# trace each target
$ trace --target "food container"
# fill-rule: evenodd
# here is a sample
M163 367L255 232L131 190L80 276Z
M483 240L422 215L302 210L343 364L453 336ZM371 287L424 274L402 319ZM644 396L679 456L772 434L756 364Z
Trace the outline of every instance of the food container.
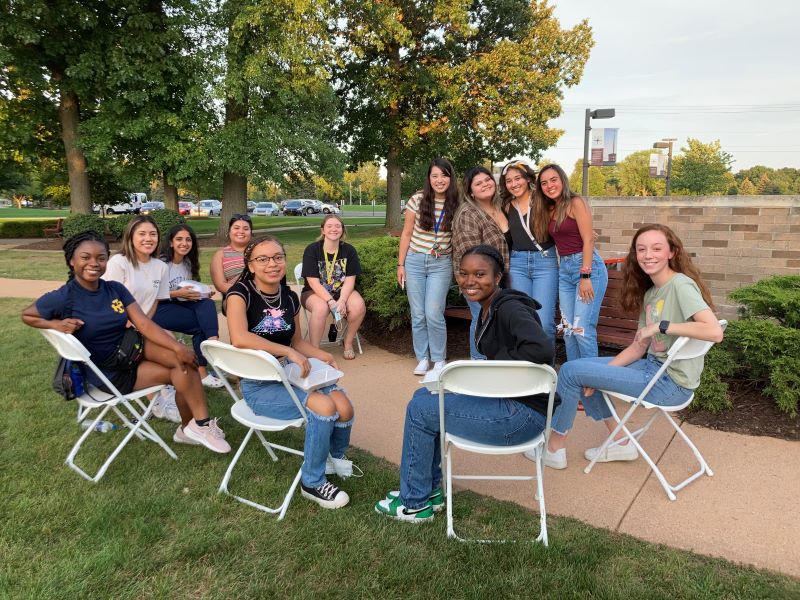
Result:
M320 388L334 384L344 375L341 371L316 358L308 358L311 369L306 377L302 378L300 374L300 368L297 364L290 362L284 367L284 369L290 382L294 385L308 392L314 391Z

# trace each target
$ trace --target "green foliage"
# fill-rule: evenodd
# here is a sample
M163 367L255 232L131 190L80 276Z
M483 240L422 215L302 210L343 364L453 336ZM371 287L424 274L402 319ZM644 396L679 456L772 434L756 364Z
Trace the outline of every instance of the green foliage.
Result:
M719 412L732 408L732 403L728 395L728 385L722 378L733 375L737 367L732 353L718 345L713 347L706 356L703 371L701 377L700 385L695 392L695 397L693 401L693 408L700 408L715 412Z
M160 209L149 213L156 223L160 233L161 238L163 239L174 225L187 223L186 222L185 218L176 211L171 209Z
M776 169L758 165L750 168L741 170L735 175L740 195L749 194L800 194L800 169L787 167Z
M18 219L4 222L0 224L0 238L36 238L43 237L43 227L56 226L56 220L26 220Z
M708 143L702 143L699 139L688 138L687 147L681 148L682 154L677 156L673 161L673 167L672 188L677 191L684 190L687 194L704 195L717 195L726 193L732 181L729 177L730 165L733 161L732 155L722 150L719 140Z
M743 287L733 291L729 295L730 299L741 304L740 312L743 317L761 317L774 318L785 326L800 329L800 276L790 275L781 276L780 275L763 279L752 285Z
M783 356L772 361L770 366L769 385L765 388L764 393L774 398L779 408L793 417L798 415L798 401L800 397L800 358L797 354L793 356Z
M106 219L109 232L116 240L120 240L122 238L124 230L127 225L136 215L132 214L121 214L123 215L116 216Z
M386 325L390 331L410 322L410 314L406 293L398 286L396 278L399 238L386 236L352 243L358 252L363 273L357 279L358 290L364 298L368 311L378 316Z
M95 231L101 235L105 235L105 221L99 215L91 214L73 214L66 218L63 223L63 238L67 239L75 235L84 231L91 230Z

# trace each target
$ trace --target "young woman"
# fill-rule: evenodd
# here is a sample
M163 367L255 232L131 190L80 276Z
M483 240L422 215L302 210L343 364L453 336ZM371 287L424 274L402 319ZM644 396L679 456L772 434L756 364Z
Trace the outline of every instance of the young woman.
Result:
M296 294L280 282L286 274L286 253L280 242L271 236L253 241L244 252L245 269L238 282L231 287L226 297L229 326L232 343L237 347L264 350L282 361L290 360L301 367L303 376L307 375L310 367L308 357L314 357L335 366L332 356L307 342L301 336L299 318L300 303ZM328 481L325 475L335 473L344 476L352 473L352 463L344 456L349 444L354 410L343 390L335 384L310 393L296 387L294 391L307 410L308 422L306 430L301 480L301 494L324 508L334 509L344 506L350 501L347 493ZM290 420L301 416L284 385L279 382L265 382L243 379L240 384L244 400L255 414Z
M433 363L434 369L444 366L446 358L446 329L444 310L452 276L451 245L451 225L459 203L459 195L452 165L445 158L437 158L430 164L422 193L412 196L407 203L403 230L400 239L397 273L397 283L407 291L411 313L413 346L418 363L413 374L424 375Z
M481 244L492 246L500 252L505 265L509 265L509 248L511 240L508 220L501 208L500 200L496 193L497 186L491 172L483 166L476 166L469 170L463 180L463 200L453 220L452 247L453 266L457 269L466 250ZM470 355L473 360L486 358L477 351L474 339L477 321L480 309L479 303L467 300L472 319L470 326Z
M252 224L251 217L246 214L234 214L229 221L228 228L229 245L216 252L212 259L210 270L213 285L223 296L237 280L244 269L243 252L252 239Z
M596 329L602 300L608 284L607 268L599 254L594 248L594 235L590 208L584 199L570 191L567 175L558 165L550 165L541 169L539 175L534 227L538 230L546 224L548 232L555 242L559 257L559 303L567 357L570 361L579 358L596 357L598 353Z
M217 311L215 303L210 299L214 292L209 296L201 296L200 292L190 287L180 287L181 283L188 280L200 281L198 244L195 233L188 225L178 224L171 228L164 243L162 258L168 268L169 300L160 300L153 319L158 325L167 330L191 335L193 347L199 363L199 371L204 386L218 388L224 385L222 381L207 371L207 362L200 351L200 344L207 339L218 339L219 331Z
M539 304L521 291L504 289L507 277L502 257L496 249L484 245L469 249L463 255L457 275L458 285L466 297L480 305L477 340L478 349L491 360L521 360L549 364L553 359L553 347L541 326L537 312ZM407 408L404 432L399 492L391 492L374 506L377 513L403 521L418 522L432 520L434 511L443 507L441 480L439 433L439 398L424 387L415 392ZM479 397L453 393L445 393L445 408L448 431L477 442L492 444L518 444L534 438L546 427L547 394L512 399Z
M64 243L65 260L69 269L69 279L64 286L41 297L22 312L22 319L28 326L44 329L53 329L72 334L89 350L92 360L122 394L159 384L171 384L176 390L175 398L182 420L173 437L175 442L204 446L215 452L226 453L230 451L223 432L209 416L194 353L150 320L126 287L114 280L106 281L101 278L109 262L109 249L105 239L93 232L89 231L75 235ZM144 337L143 357L132 367L121 368L117 363L117 349L130 321ZM88 381L102 389L102 384L91 371L87 370Z
M538 196L534 193L536 176L534 170L524 162L516 161L507 164L501 172L500 185L503 208L507 216L513 247L510 258L511 287L522 291L538 301L541 306L538 313L546 334L555 344L555 310L558 293L558 262L554 244L547 230L547 222L542 219L536 219L535 214L544 214Z
M662 225L648 225L639 229L633 238L625 264L622 305L625 310L640 310L639 329L632 344L615 357L589 358L566 362L559 371L558 390L564 410L553 418L550 451L566 468L565 438L572 425L578 401L582 400L587 415L595 420L603 420L610 433L617 425L597 388L636 397L640 394L660 367L673 343L682 336L719 343L723 337L723 332L712 310L713 305L709 291L678 237L670 228ZM683 404L698 386L703 368L703 357L674 362L649 392L647 402L666 406ZM609 447L598 461L634 460L639 456L636 448L621 434L622 441ZM586 460L592 460L598 453L598 447L585 450Z
M360 262L355 248L346 242L346 228L340 216L330 213L323 218L320 237L304 250L302 265L302 274L305 283L300 298L302 304L310 314L309 319L309 342L319 348L328 315L335 311L343 318L347 319L348 325L343 342L344 347L343 356L347 361L355 358L353 342L366 314L366 307L362 297L355 289L356 278L361 272Z

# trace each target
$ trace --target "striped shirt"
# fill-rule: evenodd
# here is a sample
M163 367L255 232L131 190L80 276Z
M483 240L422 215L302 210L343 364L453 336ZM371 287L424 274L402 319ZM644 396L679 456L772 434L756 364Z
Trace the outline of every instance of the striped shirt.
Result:
M231 283L235 281L243 271L244 267L243 252L238 251L230 246L223 247L222 265L224 279L225 277L226 282Z
M440 227L438 233L435 232L435 225L439 220L444 208L445 200L434 199L434 225L430 230L426 231L420 227L419 208L419 204L422 198L421 194L416 194L407 201L406 210L415 213L415 217L414 226L410 242L410 251L431 254L434 244L438 244L437 252L440 254L450 254L452 250L451 245L452 231L445 231Z

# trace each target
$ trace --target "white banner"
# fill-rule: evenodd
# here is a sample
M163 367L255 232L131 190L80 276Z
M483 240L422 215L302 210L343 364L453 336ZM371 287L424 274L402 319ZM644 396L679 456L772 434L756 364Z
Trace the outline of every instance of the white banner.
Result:
M616 164L617 150L617 138L618 128L598 128L591 131L591 152L590 165L595 166L613 166Z
M649 161L649 177L665 178L667 173L668 156L661 153L651 153Z

